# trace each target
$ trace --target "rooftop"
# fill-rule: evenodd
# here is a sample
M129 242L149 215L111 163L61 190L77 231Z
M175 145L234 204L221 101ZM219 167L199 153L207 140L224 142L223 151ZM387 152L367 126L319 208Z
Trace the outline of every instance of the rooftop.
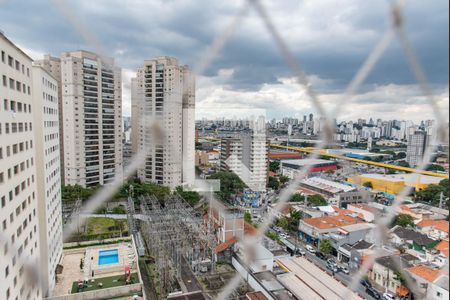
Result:
M311 159L307 158L309 159L295 159L281 160L282 165L283 164L287 164L299 166L308 166L322 164L335 164L335 162L333 161L322 159Z
M435 229L446 232L447 234L449 231L449 222L445 220L439 220L425 219L418 223L417 226L420 227L424 228L425 227L432 227Z
M355 190L355 188L351 186L344 184L332 181L317 177L312 177L307 179L306 179L301 182L303 184L331 192L333 193L344 192Z
M374 179L384 180L394 182L404 182L410 184L414 184L418 183L425 184L437 184L443 179L439 177L438 177L423 175L411 173L409 174L382 174L371 173L367 174L361 174L360 176L362 177Z
M423 265L418 265L407 269L407 271L424 279L428 281L428 282L432 282L439 276L440 270L438 269L431 268L427 266Z
M346 215L340 215L338 216L327 216L315 218L304 219L303 222L304 222L309 225L318 229L326 229L337 228L341 227L360 223L364 223L364 222L356 218L351 217Z
M434 249L439 251L445 256L448 258L449 256L449 241L447 240L441 240L434 248Z
M426 235L415 231L411 229L405 228L400 226L396 226L392 232L392 233L396 235L400 238L404 240L410 240L416 243L416 244L426 246L436 242L436 241L430 238Z

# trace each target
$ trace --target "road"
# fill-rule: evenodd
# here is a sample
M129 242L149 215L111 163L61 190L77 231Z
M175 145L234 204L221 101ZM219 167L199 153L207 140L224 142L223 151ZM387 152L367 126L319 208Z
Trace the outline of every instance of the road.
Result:
M301 240L290 237L290 238L286 239L291 243L295 245L300 249L304 250L306 253L305 258L314 263L318 267L326 271L331 275L333 273L326 268L326 260L323 260L306 250L305 245ZM346 274L342 272L338 272L334 274L334 278L338 280L344 284L344 285L349 286L351 283L352 278L352 274ZM357 287L355 292L367 299L371 300L375 300L374 298L368 295L365 291L365 287L358 283ZM378 291L381 296L382 292ZM292 235L296 233L291 233Z

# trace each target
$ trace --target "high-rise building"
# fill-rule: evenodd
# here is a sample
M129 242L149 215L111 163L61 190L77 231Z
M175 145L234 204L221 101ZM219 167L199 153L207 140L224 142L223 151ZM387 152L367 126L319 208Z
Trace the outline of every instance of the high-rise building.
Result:
M78 184L85 187L90 187L109 183L116 177L120 179L123 175L122 128L121 69L115 66L113 59L90 52L84 51L64 52L61 57L61 75L60 80L62 97L63 129L64 163L64 184L69 185Z
M56 268L61 259L63 247L62 240L62 218L61 195L60 158L59 120L58 81L40 66L33 66L32 71L33 87L32 91L34 109L33 114L36 157L35 162L38 176L36 176L37 190L38 219L40 243L40 275L43 295L50 295L55 285L56 275Z
M412 166L418 165L422 160L428 143L427 135L426 132L420 131L415 131L414 133L409 136L407 147L406 156L406 161Z
M62 93L60 81L61 75L61 62L60 58L51 56L52 55L46 54L42 60L35 61L34 64L35 65L43 67L53 78L57 79L58 83L58 107L59 125L60 123L59 130L59 134L60 156L60 168L61 180L64 184L64 146L63 141L64 135L63 128L64 130L63 123L63 108Z
M251 123L251 133L242 134L233 138L225 138L221 140L220 166L222 170L232 171L242 179L246 185L254 191L265 191L267 182L268 156L268 146L265 132L264 119L259 118L256 121Z
M136 78L132 80L132 131L134 136L133 141L139 145L133 147L135 152L143 151L147 154L145 166L139 169L137 173L139 178L145 182L153 182L174 188L182 184L194 184L195 175L195 79L188 67L179 65L178 60L171 57L158 57L154 59L144 61L144 65L138 69ZM148 128L151 121L158 124L160 130Z
M33 100L32 75L32 59L21 50L0 32L0 50L1 54L0 69L1 82L0 91L1 106L0 111L0 221L1 225L0 236L0 299L42 299L42 292L37 282L30 281L27 277L27 265L39 266L39 212L38 205L36 163L36 147L34 131L36 127L33 122L33 112L38 109Z

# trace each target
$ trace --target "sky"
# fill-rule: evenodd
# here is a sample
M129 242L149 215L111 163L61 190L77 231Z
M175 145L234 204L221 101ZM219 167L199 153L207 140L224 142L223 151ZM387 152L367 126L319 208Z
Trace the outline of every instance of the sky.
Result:
M62 52L82 49L97 52L113 57L122 70L123 88L123 115L131 115L130 80L144 60L163 55L174 56L182 63L196 70L206 56L215 37L219 36L242 8L246 1L178 0L0 0L0 30L34 59L40 59L46 52L58 57ZM307 76L311 86L326 110L341 105L341 114L335 117L339 120L363 118L403 119L417 121L434 118L432 109L411 73L399 42L394 39L355 96L345 100L343 96L346 87L390 24L389 1L373 0L289 0L277 1L261 0L275 26ZM205 72L196 76L196 96L197 118L230 109L251 111L253 109L264 110L267 118L301 117L305 114L317 113L304 88L297 83L292 69L286 64L279 50L256 12L251 9ZM449 1L437 0L433 1L411 0L405 2L405 31L424 69L440 110L448 122L449 94L449 50L448 46L449 26Z

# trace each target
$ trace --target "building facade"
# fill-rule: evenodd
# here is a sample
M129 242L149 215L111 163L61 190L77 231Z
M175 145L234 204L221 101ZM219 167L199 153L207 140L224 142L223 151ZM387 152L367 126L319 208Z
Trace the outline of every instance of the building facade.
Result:
M113 58L104 57L97 54L85 51L65 52L61 57L61 76L60 81L62 94L64 162L64 184L69 185L79 184L84 187L90 187L107 184L116 178L120 180L123 176L122 131L122 108L121 69L115 66Z
M33 102L35 109L33 113L36 156L35 163L38 176L36 176L38 205L40 246L40 264L42 291L44 295L50 295L55 285L56 269L62 255L63 246L62 241L62 218L61 195L60 156L58 82L45 70L39 66L33 66L32 70L33 86Z
M415 166L419 164L422 160L427 146L428 141L426 132L419 131L415 131L414 133L409 136L407 147L406 156L406 160L411 166Z
M59 125L60 123L59 129L60 167L61 180L64 184L64 142L63 144L64 133L63 131L64 127L62 126L63 122L63 110L62 91L60 82L61 76L61 59L48 54L44 55L44 59L33 62L35 66L40 66L46 70L51 76L57 80L58 92L58 107Z
M193 185L195 177L195 80L194 76L187 66L180 66L176 58L168 57L160 57L144 61L143 67L139 68L135 79L132 79L132 135L132 142L138 146L133 146L134 153L146 153L146 161L144 166L138 170L137 174L139 179L145 182L152 182L165 185L172 188L184 184Z
M42 292L37 281L33 281L27 274L30 266L38 266L39 260L39 224L37 187L35 137L34 132L33 113L37 108L33 100L32 75L32 59L16 46L0 32L0 49L1 53L0 68L0 75L2 79L0 90L1 105L0 110L0 218L1 225L0 238L0 299L42 299Z

